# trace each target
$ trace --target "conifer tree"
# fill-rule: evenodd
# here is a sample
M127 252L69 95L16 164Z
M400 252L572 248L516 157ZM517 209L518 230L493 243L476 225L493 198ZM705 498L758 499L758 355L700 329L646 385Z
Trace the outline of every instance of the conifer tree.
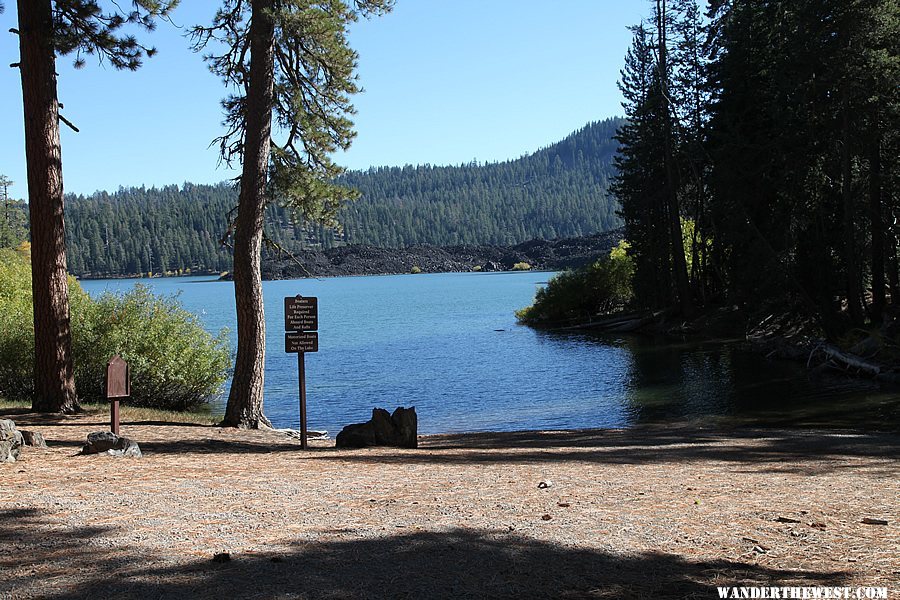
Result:
M224 46L223 53L206 56L212 70L226 85L242 91L223 100L227 132L218 139L223 160L242 162L238 208L233 231L234 252L233 273L236 300L238 345L233 378L223 423L228 426L256 428L270 424L262 411L265 357L265 326L260 265L265 207L272 201L295 208L304 219L332 224L341 202L354 194L332 181L343 170L330 159L335 150L348 148L353 138L350 97L359 91L355 77L356 55L347 42L347 26L360 17L388 12L393 0L224 0L210 27L197 27L193 30L196 49Z
M22 84L30 223L35 342L35 384L33 410L44 412L73 412L77 405L71 350L67 280L61 147L59 135L59 121L68 122L58 112L56 56L74 55L75 67L84 66L87 56L92 55L118 69L136 70L145 56L152 55L153 49L139 43L135 37L123 31L129 24L152 31L157 18L166 16L179 0L132 0L130 11L125 11L114 1L105 9L95 0L17 0L20 56L19 66Z

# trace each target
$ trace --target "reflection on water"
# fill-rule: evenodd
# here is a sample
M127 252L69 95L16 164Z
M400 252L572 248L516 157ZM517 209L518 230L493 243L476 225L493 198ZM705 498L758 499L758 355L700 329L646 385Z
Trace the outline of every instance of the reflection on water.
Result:
M634 336L624 340L615 340L627 347L630 360L625 394L626 412L631 423L644 423L710 417L725 417L731 421L834 426L874 426L882 428L896 428L900 422L900 393L895 389L884 389L875 381L849 378L840 374L811 372L801 363L781 360L769 360L736 341L692 342L674 343L670 339ZM611 343L601 338L596 343Z
M530 303L539 283L547 280L547 273L437 274L264 282L268 350L265 375L266 413L278 427L297 427L297 357L283 353L283 297L299 294L319 297L319 352L306 358L310 427L336 432L345 424L367 420L373 407L416 406L422 433L471 431L619 427L635 424L706 417L823 424L898 423L898 395L871 382L810 375L801 364L768 360L733 343L681 343L648 337L536 331L515 323L514 310ZM208 330L230 329L235 347L233 283L182 278L145 280L159 294L179 293L183 306L198 315ZM88 293L128 290L136 280L83 281Z

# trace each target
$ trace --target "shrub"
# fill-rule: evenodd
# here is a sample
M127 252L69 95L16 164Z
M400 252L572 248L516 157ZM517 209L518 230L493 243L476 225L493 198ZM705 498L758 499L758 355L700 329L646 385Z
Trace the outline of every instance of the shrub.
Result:
M628 244L623 240L617 247L612 249L610 255L578 270L561 272L550 279L547 286L538 290L533 305L517 311L516 315L520 322L530 324L584 320L600 314L606 314L625 307L632 299L633 259L627 254Z
M524 271L531 270L531 265L526 262L518 262L513 265L512 270L515 271Z
M422 273L422 269L419 266L415 265L411 268L410 273L413 274L418 274Z
M182 308L177 299L154 296L146 286L139 285L124 295L106 293L98 299L91 298L71 277L69 283L74 369L79 398L90 402L104 400L102 388L107 360L118 353L129 363L132 377L132 396L127 402L132 405L173 410L186 410L197 407L219 394L230 364L230 356L224 334L214 337L204 330L196 317ZM21 252L3 252L0 256L0 393L9 399L30 399L33 389L33 335L30 279L30 265Z

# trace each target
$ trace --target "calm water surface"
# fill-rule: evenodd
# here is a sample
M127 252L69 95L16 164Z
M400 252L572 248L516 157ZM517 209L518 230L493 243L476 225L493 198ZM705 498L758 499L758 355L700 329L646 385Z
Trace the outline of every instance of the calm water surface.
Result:
M681 344L638 336L603 336L541 332L517 325L512 311L530 303L537 287L551 275L546 273L470 273L331 278L264 282L268 343L265 412L277 427L298 427L297 356L284 354L283 297L299 294L319 297L319 353L307 355L309 427L336 433L343 425L368 419L372 407L416 406L421 433L470 431L618 427L640 423L714 416L789 419L812 414L815 420L833 421L857 417L896 422L900 395L869 382L811 376L794 363L772 362L727 343ZM198 315L212 333L228 327L235 348L233 284L199 277L145 280L98 280L81 282L89 294L124 291L141 282L166 295L178 293L184 307Z

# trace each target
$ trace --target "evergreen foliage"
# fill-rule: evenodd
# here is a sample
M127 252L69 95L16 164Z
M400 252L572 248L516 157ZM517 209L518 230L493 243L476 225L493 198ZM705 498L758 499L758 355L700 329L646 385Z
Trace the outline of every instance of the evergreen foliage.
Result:
M712 2L704 19L695 0L653 0L650 21L636 26L621 78L628 124L619 131L621 150L614 187L634 257L636 302L650 307L678 305L674 261L683 249L664 235L675 205L684 231L692 301L707 305L726 302L758 311L773 300L800 306L829 333L864 323L867 318L877 323L900 295L897 266L900 202L900 9L896 0L760 0ZM674 181L677 203L666 203L664 191ZM666 122L672 125L671 149L666 151Z
M104 8L99 0L18 0L18 27L9 31L19 37L19 61L9 65L19 69L21 80L32 248L34 351L34 393L31 408L38 412L73 413L77 407L72 356L66 256L63 183L59 126L62 122L77 131L76 127L61 115L57 92L56 57L75 54L74 65L79 68L85 65L85 55L96 55L101 63L107 61L116 69L137 70L144 57L152 55L155 50L140 43L128 30L130 25L152 31L158 18L165 18L180 0L132 0L130 10L113 0Z
M271 244L266 251L277 254L276 246L294 253L309 247L332 247L344 244L367 244L384 247L402 247L423 243L436 245L487 244L509 245L537 238L575 237L613 229L622 224L616 214L617 206L608 193L617 143L613 138L622 119L610 119L587 125L564 140L519 159L496 163L449 166L389 167L349 172L338 181L361 190L361 197L338 212L342 233L317 223L298 221L290 210L273 204L266 208L265 233ZM89 196L67 196L67 239L70 271L76 275L103 276L156 273L177 274L219 272L231 269L230 249L220 243L229 229L229 215L238 201L234 187L225 183L216 185L188 185L157 188L125 188L113 193L99 192Z
M22 202L14 200L10 195L9 188L13 186L13 181L4 175L0 175L0 214L0 248L14 248L27 239L27 206Z

